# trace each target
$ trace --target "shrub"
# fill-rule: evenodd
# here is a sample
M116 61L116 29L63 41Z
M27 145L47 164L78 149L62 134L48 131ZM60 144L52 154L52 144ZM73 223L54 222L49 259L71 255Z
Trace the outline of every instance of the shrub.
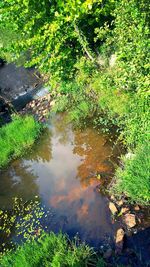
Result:
M41 127L31 116L22 117L18 116L15 116L12 122L0 128L0 146L1 150L0 157L0 167L2 167L6 165L10 160L19 156L23 154L25 150L26 149L30 147L34 142L38 135L39 135Z

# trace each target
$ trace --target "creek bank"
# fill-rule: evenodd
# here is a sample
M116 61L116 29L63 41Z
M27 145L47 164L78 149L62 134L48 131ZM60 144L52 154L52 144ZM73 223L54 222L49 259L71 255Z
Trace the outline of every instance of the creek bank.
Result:
M109 208L113 216L113 220L119 222L121 227L117 230L115 238L115 249L111 248L111 247L104 251L103 256L111 267L112 262L116 263L117 260L119 264L122 263L128 264L132 263L133 265L131 266L141 266L141 261L136 255L136 249L135 251L132 245L130 249L126 244L132 237L133 237L141 231L146 230L144 226L144 217L143 208L136 204L134 205L129 204L127 198L117 199L113 196L110 196ZM32 114L38 121L42 122L46 122L49 115L50 109L56 104L49 92L48 94L30 102L26 106L21 113L24 114ZM135 264L132 262L135 261Z
M122 226L119 230L121 231L116 233L116 247L114 251L110 248L105 252L105 258L111 258L113 253L118 254L123 254L119 257L124 257L124 243L126 238L134 236L137 232L136 227L140 224L142 225L143 220L142 209L138 206L129 207L126 199L116 200L112 195L111 202L111 207L113 207L113 212L114 220L119 221ZM50 109L55 103L50 93L46 92L42 96L37 93L41 92L41 87L35 83L32 88L29 89L25 87L21 89L24 90L24 93L16 96L12 101L14 105L19 111L21 115L31 114L39 121L45 123L49 115ZM126 253L127 257L135 252L131 249L126 249L125 253ZM5 95L6 97L6 93L10 90L6 90ZM5 110L9 109L8 105ZM2 106L2 110L6 105ZM132 218L133 222L130 221ZM131 227L129 226L134 225ZM128 221L128 223L125 222ZM10 92L11 94L11 89Z
M137 204L133 204L129 203L128 198L124 196L118 200L113 194L109 200L109 208L112 215L112 220L120 222L121 228L117 231L116 236L116 247L114 252L108 257L108 261L112 262L117 255L118 259L119 259L118 264L123 264L128 265L130 262L131 266L147 266L147 262L150 262L149 252L150 252L150 213L148 207L143 207ZM149 233L145 241L145 233ZM137 254L141 255L141 262L139 255ZM107 250L105 254L107 255ZM108 254L109 255L109 250Z
M132 203L134 204L129 203L128 198L125 197L120 200L117 200L114 196L110 196L109 208L114 218L114 219L118 220L122 220L121 221L125 228L131 231L131 227L132 229L133 227L135 232L135 228L140 229L144 227L144 221L146 214L146 210L147 212L147 216L149 213L149 209L148 209L137 204Z

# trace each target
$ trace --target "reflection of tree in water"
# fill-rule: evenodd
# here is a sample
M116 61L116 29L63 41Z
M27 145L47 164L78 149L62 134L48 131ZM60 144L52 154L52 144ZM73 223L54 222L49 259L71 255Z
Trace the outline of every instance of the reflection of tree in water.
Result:
M51 131L47 128L45 128L40 137L33 147L32 148L32 152L25 156L25 159L33 161L37 161L38 162L40 161L45 162L49 162L52 158L52 145L51 141L52 135Z
M78 168L78 172L77 176L80 179L82 186L87 186L92 183L94 179L93 178L97 173L104 174L108 174L108 177L112 170L112 166L108 161L112 154L112 150L111 146L107 143L106 137L103 136L105 135L99 135L97 131L91 128L92 129L89 128L82 132L83 131L77 131L75 132L73 153L83 157L81 165Z
M71 125L68 123L67 119L66 114L59 114L61 115L57 115L54 119L53 117L53 122L52 120L54 127L54 133L55 137L58 137L59 139L59 143L63 145L65 145L71 142L73 136L72 129Z
M29 167L31 166L25 166L18 160L14 161L9 169L1 173L0 186L1 189L0 194L0 208L5 207L11 207L12 203L12 198L15 197L20 197L25 201L32 199L35 195L38 195L39 191L38 186L36 182L37 177L36 175L32 173L31 169Z

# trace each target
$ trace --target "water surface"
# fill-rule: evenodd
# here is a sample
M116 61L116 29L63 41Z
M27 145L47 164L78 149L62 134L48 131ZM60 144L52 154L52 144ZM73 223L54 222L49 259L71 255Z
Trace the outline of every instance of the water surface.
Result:
M108 206L109 201L103 190L99 192L98 187L102 188L109 183L110 178L113 174L115 165L119 153L118 149L109 138L91 127L80 130L74 130L70 124L66 123L65 116L59 115L49 120L49 125L33 148L32 151L22 158L12 162L9 168L0 173L0 208L6 209L11 208L12 202L12 197L21 197L24 201L31 200L36 194L40 197L42 205L45 205L45 209L50 209L52 215L43 223L48 226L48 229L57 232L60 230L69 234L70 238L78 233L82 241L85 241L94 246L107 243L113 243L114 235L118 226L113 223ZM99 179L96 177L100 173Z

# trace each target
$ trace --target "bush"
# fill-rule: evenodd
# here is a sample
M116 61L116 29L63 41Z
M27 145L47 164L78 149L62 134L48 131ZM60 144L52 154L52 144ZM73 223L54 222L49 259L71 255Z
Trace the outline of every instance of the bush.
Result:
M141 145L135 150L135 154L126 154L131 156L130 157L124 156L123 161L124 169L120 168L118 169L116 175L116 184L114 185L112 190L113 190L118 194L122 194L122 193L128 196L131 200L139 203L140 204L148 204L150 200L150 156L149 158L150 150L150 146L148 142L147 142L142 145Z
M31 242L26 243L22 246L18 247L16 251L10 252L1 258L0 265L4 267L12 267L10 266L17 267L44 267L48 266L55 267L63 267L67 266L78 267L87 266L89 260L92 264L93 257L92 257L94 253L93 250L84 244L78 245L74 242L69 241L65 235L61 234L56 235L52 232L49 234L43 234L38 240L34 240ZM99 260L99 265L94 265L101 267L105 266L103 259Z
M30 147L34 142L40 132L41 126L30 116L23 117L15 116L12 122L0 128L0 146L1 150L0 157L0 167L2 167L6 165L10 160L19 156L23 154L25 150L26 149Z

